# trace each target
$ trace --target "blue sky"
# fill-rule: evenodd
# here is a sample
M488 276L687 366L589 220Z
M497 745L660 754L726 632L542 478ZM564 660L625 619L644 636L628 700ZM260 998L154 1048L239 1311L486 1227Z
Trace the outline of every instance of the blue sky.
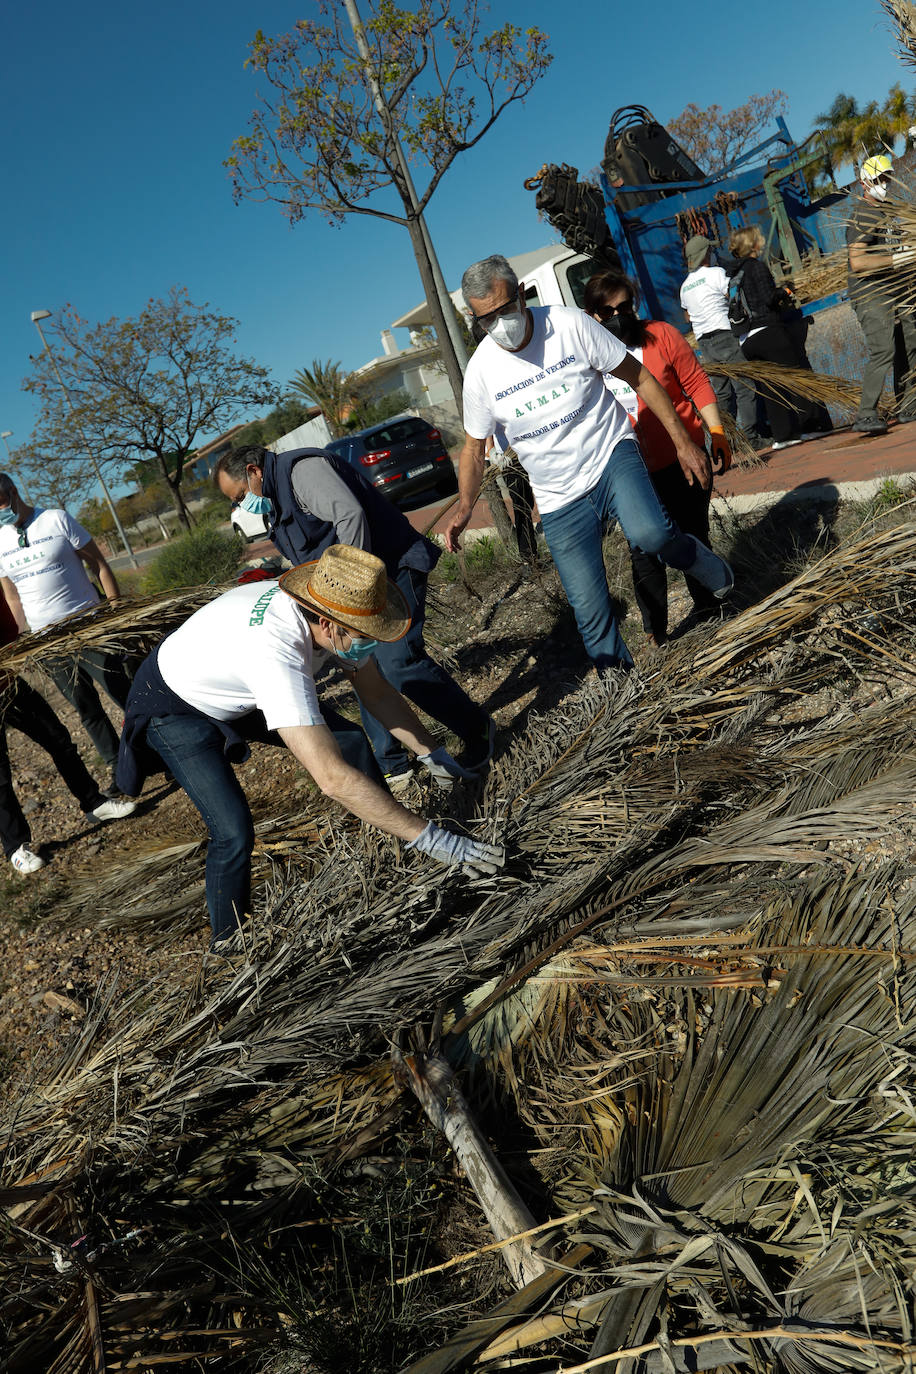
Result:
M423 296L405 229L361 216L331 228L317 214L292 229L278 206L249 202L235 207L222 163L235 136L244 133L260 79L243 66L253 33L279 34L316 10L309 0L295 6L276 0L162 0L154 6L48 0L41 6L16 6L5 22L0 98L4 138L0 358L0 429L14 431L13 444L26 440L35 418L34 401L19 388L39 343L29 312L70 302L90 320L137 314L147 299L184 284L193 298L239 319L238 349L269 367L280 384L314 358L332 358L353 369L381 352L379 331ZM485 139L447 174L427 214L447 282L455 287L466 264L491 252L524 253L556 238L535 214L534 197L521 185L544 161L569 162L585 171L600 162L611 111L629 102L643 103L664 123L691 101L730 108L778 85L789 97L788 126L800 141L840 89L864 100L883 97L895 80L912 86L877 2L772 0L764 7L737 7L720 26L699 23L696 7L669 0L648 5L508 0L490 8L491 27L509 20L547 30L555 63L524 106L513 106Z

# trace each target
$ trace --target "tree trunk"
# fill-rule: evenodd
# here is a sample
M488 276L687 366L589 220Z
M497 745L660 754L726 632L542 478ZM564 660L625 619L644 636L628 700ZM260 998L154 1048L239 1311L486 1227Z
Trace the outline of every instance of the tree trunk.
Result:
M483 493L484 498L491 512L498 537L507 548L512 549L514 529L504 502L501 480L498 476L496 479L488 481Z
M157 452L156 457L162 472L163 478L179 520L179 521L189 533L194 526L180 488L181 469L174 477L170 474L165 456Z
M422 232L417 218L411 214L405 202L407 212L407 223L413 249L418 266L433 325L459 417L462 413L463 375L451 341L447 323L437 291Z
M405 207L411 240L442 358L452 391L458 415L462 416L463 402L463 374L450 337L448 326L435 283L422 231L417 219L411 215L405 200ZM498 487L492 483L485 488L484 497L492 515L497 536L506 548L512 548L512 525Z
M193 527L193 523L188 510L178 483L171 479L167 479L167 484L178 519L185 529L190 532Z

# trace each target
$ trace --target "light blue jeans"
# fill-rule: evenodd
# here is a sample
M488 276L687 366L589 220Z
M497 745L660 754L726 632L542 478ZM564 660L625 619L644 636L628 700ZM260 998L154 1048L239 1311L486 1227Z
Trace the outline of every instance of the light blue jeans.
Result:
M603 558L602 542L605 528L616 519L628 543L680 570L688 569L696 559L696 548L673 522L655 492L636 440L627 438L618 442L595 488L562 508L541 516L543 531L588 654L598 667L631 667L633 660L620 633L611 598Z

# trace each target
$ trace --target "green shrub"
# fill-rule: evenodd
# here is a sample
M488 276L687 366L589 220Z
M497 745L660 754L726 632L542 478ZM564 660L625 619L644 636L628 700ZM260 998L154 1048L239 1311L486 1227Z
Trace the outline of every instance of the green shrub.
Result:
M152 594L176 588L195 586L226 581L236 573L239 560L239 551L235 539L205 524L169 542L151 564L144 578L144 590Z
M516 561L498 538L488 535L467 541L464 547L464 567L469 578L479 577L487 578L498 569L513 565ZM444 553L436 566L436 575L443 581L449 583L457 581L461 576L459 558L458 554Z

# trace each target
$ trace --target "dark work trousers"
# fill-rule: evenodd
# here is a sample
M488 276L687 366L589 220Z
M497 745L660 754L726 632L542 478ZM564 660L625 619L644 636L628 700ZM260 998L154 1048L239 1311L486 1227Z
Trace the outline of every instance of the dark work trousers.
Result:
M812 322L810 317L804 316L798 308L783 310L782 315L782 322L795 352L796 366L809 371L813 371L806 349L807 336ZM830 433L833 429L833 422L826 407L811 401L809 405L809 422L812 432Z
M892 300L879 295L873 295L864 300L853 300L852 304L863 332L868 355L863 377L858 419L869 419L875 417L887 373L893 366L895 392L899 399L903 392L902 382L906 373L916 365L916 320L912 312L896 312ZM916 414L916 400L912 400L901 413L908 418Z
M696 483L689 483L679 463L675 462L649 474L653 487L670 517L683 532L693 535L704 544L709 545L708 513L711 495ZM667 617L668 609L666 565L656 556L631 547L632 574L636 599L641 613L644 630L660 642L667 637ZM714 596L699 581L684 573L687 588L697 610L712 609L718 605Z
M445 726L467 744L484 738L489 724L489 714L473 701L443 667L429 657L423 639L427 582L427 573L402 567L395 580L407 603L412 622L406 636L393 643L379 643L373 653L381 673L394 688L426 714ZM361 720L383 774L394 775L407 771L408 761L404 746L360 704Z
M710 381L713 387L719 409L735 417L738 425L752 440L757 437L757 398L754 389L745 382L728 379L710 372ZM704 335L697 339L697 348L703 365L742 363L746 360L736 337L729 328Z
M112 724L99 697L96 684L102 686L123 712L125 708L135 666L128 658L87 648L76 655L48 661L47 671L64 697L76 710L82 724L107 769L115 770L119 745L119 733Z
M765 382L759 382L759 390L764 402L773 441L781 443L798 436L802 432L816 429L815 406L799 397L793 397L780 389L770 389ZM796 350L790 337L781 323L772 323L765 326L745 340L742 346L745 358L749 361L760 361L794 368L798 366Z
M534 499L527 473L518 461L514 459L501 472L513 507L514 527L520 555L525 562L530 563L535 562L537 550L537 541L532 518Z
M225 751L226 739L216 723L200 714L153 717L146 728L146 743L156 751L203 818L209 833L205 871L206 894L213 939L218 940L232 933L250 909L251 856L254 843L254 827L249 805ZM323 720L332 732L345 760L381 786L385 786L362 729L329 707L321 705ZM270 744L283 745L278 733L258 729L264 717L256 712L233 723L247 738Z
M0 841L7 859L20 847L30 842L31 832L13 788L6 733L6 727L16 728L49 753L63 780L83 811L90 811L104 801L102 793L84 765L68 732L43 697L22 679L17 677L0 703Z

